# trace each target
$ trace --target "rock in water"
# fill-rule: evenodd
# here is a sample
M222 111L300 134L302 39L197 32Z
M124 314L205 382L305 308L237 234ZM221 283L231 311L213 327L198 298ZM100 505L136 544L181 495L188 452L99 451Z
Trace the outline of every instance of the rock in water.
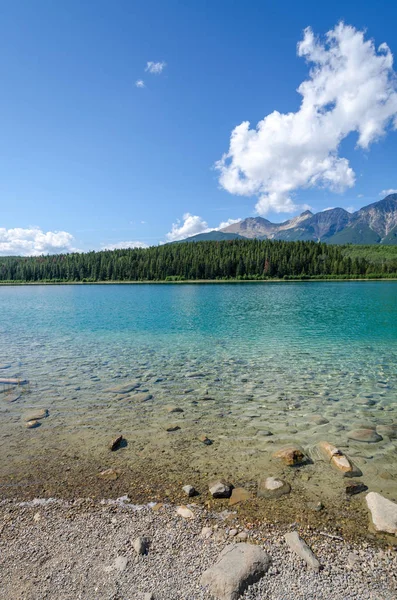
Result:
M315 572L319 572L320 568L320 564L317 558L312 551L308 545L300 537L296 531L284 534L286 542L293 552L294 552L306 562Z
M25 423L25 427L28 429L33 429L38 427L41 425L40 421L36 420L30 420Z
M209 486L209 490L211 494L214 498L230 498L232 491L232 486L229 484L222 481L218 481L211 483Z
M103 471L98 474L98 477L105 480L112 481L117 480L121 472L112 468L110 468Z
M333 466L344 473L352 475L357 472L358 477L358 471L353 465L348 457L340 450L328 442L324 441L318 443L318 447L323 456L328 459Z
M206 445L212 445L212 440L207 437L207 436L203 434L204 435L200 435L198 439L199 439L199 441Z
M140 387L141 384L137 382L132 382L128 384L122 384L122 385L106 389L105 392L111 393L122 394L127 394Z
M190 485L186 485L182 488L184 492L188 497L192 497L196 495L197 493L194 487Z
M203 573L201 580L201 584L209 587L210 593L220 600L237 600L251 584L255 583L261 579L270 567L270 557L259 546L246 543L227 545L220 554L215 565Z
M44 408L40 408L42 409L38 409L31 411L30 411L24 416L24 420L27 421L31 421L44 419L48 417L49 413L48 409Z
M233 488L231 496L229 500L229 506L232 506L239 503L244 502L252 498L252 496L250 492L244 488L238 487L240 488Z
M352 440L362 442L371 443L375 443L383 440L382 436L377 433L374 429L357 429L347 433L347 437Z
M169 432L173 432L177 431L181 429L179 425L174 424L170 424L166 426L166 431Z
M111 451L115 451L120 448L120 446L123 440L123 436L121 435L118 436L112 440L109 446L109 448Z
M387 499L378 493L374 492L367 493L366 499L367 505L371 513L372 521L375 531L388 533L397 536L397 504Z
M368 490L368 487L363 483L361 482L351 481L346 484L346 494L349 496L355 495Z
M278 498L286 494L290 493L291 487L289 483L278 479L274 477L266 477L268 478L259 480L257 496L271 499L272 498Z
M289 466L293 466L303 464L307 462L307 458L302 448L298 446L289 445L282 448L273 454L274 457L279 459L283 461L285 465Z

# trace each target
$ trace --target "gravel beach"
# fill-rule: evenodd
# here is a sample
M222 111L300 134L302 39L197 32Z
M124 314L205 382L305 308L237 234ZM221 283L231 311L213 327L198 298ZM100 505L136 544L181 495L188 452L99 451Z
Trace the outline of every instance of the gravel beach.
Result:
M385 543L364 541L352 543L330 534L292 523L288 526L243 523L233 511L212 513L195 504L189 505L195 517L187 519L177 514L177 506L159 504L140 507L134 505L126 498L116 501L75 500L70 502L42 500L23 503L7 500L0 503L0 596L2 600L146 600L211 599L211 594L200 582L202 573L213 565L225 545L241 540L260 545L271 558L271 566L262 579L247 589L241 598L283 600L310 599L344 600L353 599L391 600L397 598L397 551ZM320 573L313 572L285 543L284 533L297 530L316 555L321 565ZM147 554L137 555L134 541L141 536L147 545Z

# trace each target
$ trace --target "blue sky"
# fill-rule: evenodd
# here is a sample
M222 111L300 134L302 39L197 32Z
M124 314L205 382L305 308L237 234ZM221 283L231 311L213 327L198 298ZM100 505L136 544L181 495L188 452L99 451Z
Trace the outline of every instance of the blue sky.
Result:
M308 59L312 60L319 48L304 29L309 26L321 39L322 48L327 50L323 36L342 20L375 41L374 68L369 74L394 103L392 70L389 66L387 83L378 57L386 56L388 50L377 51L379 44L387 43L392 53L397 52L395 33L397 6L391 2L269 2L217 1L213 2L139 1L29 1L2 2L0 24L1 120L0 155L0 254L53 252L75 248L88 251L131 241L149 245L218 226L221 222L261 214L274 221L282 221L310 206L316 211L332 206L359 207L379 199L381 191L397 188L396 164L397 132L393 131L393 104L386 119L368 112L373 106L364 71L361 75L359 102L369 94L362 120L357 124L352 116L333 116L330 122L338 140L325 139L321 129L305 148L290 142L301 129L299 114L296 127L287 122L286 113L299 113L302 96L296 89L310 78ZM217 170L214 166L228 150L232 131L247 120L252 128L241 133L241 144ZM276 110L283 116L273 137L271 120L266 121L260 136L254 127ZM350 32L342 31L338 42L341 47ZM158 67L147 70L147 62L166 64ZM348 71L341 95L352 80ZM311 131L312 115L302 125ZM276 153L281 155L283 167L277 168ZM368 133L368 126L375 121L377 131ZM297 43L304 40L300 57L297 53ZM324 103L324 111L332 110L332 101ZM365 48L355 47L361 60ZM307 173L302 174L302 164L309 165ZM247 139L255 145L247 150ZM135 86L142 79L144 87Z

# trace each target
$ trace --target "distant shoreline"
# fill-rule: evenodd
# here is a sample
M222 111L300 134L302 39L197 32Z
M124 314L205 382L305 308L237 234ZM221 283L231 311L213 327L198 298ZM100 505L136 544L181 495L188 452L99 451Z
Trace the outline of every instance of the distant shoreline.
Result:
M369 277L351 278L320 278L312 277L305 279L270 279L264 280L260 279L244 280L233 279L225 280L184 280L168 281L164 280L154 281L97 281L93 282L81 281L32 281L20 282L16 281L0 282L0 286L46 286L79 285L154 285L213 284L258 284L281 283L300 283L323 282L368 282L372 281L393 282L397 281L397 277L381 277L373 278Z

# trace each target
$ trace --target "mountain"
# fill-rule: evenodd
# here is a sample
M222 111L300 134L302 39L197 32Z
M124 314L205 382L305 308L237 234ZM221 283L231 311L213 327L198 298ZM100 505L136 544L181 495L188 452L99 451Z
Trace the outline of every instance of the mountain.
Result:
M397 194L391 194L382 200L366 206L351 214L342 208L333 208L314 214L307 210L297 217L281 223L273 223L261 217L249 218L224 228L220 232L239 235L247 238L274 239L290 241L308 240L321 241L337 244L380 244L397 245Z

